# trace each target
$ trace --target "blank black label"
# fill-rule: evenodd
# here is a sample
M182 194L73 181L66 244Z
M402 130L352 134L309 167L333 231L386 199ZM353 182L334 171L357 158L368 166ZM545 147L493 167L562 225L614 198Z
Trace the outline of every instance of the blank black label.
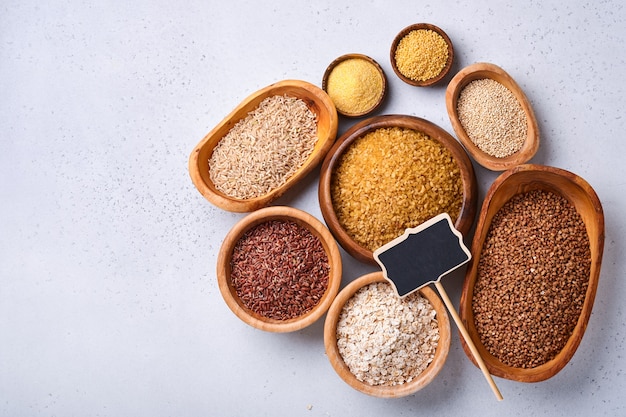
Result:
M462 241L462 237L452 224L448 214L443 214L436 217L416 228L407 230L403 235L395 239L374 252L374 257L383 269L385 277L392 282L399 296L403 297L432 282L438 281L443 276L467 262L472 257Z

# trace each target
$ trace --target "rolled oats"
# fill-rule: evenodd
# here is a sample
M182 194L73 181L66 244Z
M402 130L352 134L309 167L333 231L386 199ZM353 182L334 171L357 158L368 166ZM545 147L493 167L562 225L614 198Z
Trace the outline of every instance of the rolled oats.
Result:
M337 327L337 340L339 352L345 363L358 380L373 385L400 385L411 381L425 370L434 358L439 339L439 329L435 311L429 301L416 292L402 299L397 296L389 283L380 282L367 285L355 293L346 303L340 315Z

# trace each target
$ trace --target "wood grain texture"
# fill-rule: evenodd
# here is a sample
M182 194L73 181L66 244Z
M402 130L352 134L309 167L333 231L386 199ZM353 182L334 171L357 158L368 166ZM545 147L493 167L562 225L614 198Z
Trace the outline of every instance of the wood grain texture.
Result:
M506 171L497 178L489 189L481 209L471 248L472 258L467 267L460 303L460 317L491 374L507 379L524 382L538 382L550 378L559 372L572 358L584 335L594 302L599 279L605 238L603 209L601 203L592 187L583 179L575 174L562 169L540 165L524 164ZM581 313L573 333L560 353L552 360L540 366L530 369L513 368L504 364L488 352L480 341L475 325L472 307L473 290L477 277L477 271L481 251L493 218L500 208L514 196L533 190L543 190L555 193L564 197L573 205L584 221L589 238L591 254L591 270L585 299ZM462 343L467 356L472 357L467 345Z
M474 170L468 155L460 144L449 134L443 129L429 121L414 116L402 115L382 115L363 120L350 128L337 140L326 156L322 164L318 194L322 214L329 228L342 247L351 255L357 259L366 263L375 264L372 251L361 246L353 240L340 224L335 212L331 196L331 179L333 171L338 164L341 156L354 141L368 133L381 128L398 127L412 129L426 134L443 145L449 150L460 169L463 188L463 196L462 205L459 216L455 223L455 228L465 235L469 232L474 221L477 207L477 184Z
M219 289L224 300L233 313L243 321L251 326L265 331L278 333L291 332L307 327L319 319L329 308L339 290L342 277L342 263L338 245L329 231L320 221L310 214L295 208L283 206L274 206L260 209L248 215L235 224L225 237L218 253L217 264L217 277ZM328 258L330 267L328 285L327 289L318 304L311 310L302 316L287 320L275 320L260 315L245 307L238 297L230 279L231 259L234 248L245 232L258 225L271 220L293 221L306 228L321 241Z
M265 207L278 198L310 172L321 162L337 137L338 117L335 106L330 98L322 89L305 81L293 80L284 80L268 86L252 94L245 99L201 140L194 149L189 158L189 173L194 184L200 193L210 202L218 207L230 212L250 212ZM318 140L312 153L304 164L281 186L264 195L248 199L239 199L230 197L217 190L210 178L208 162L214 149L220 141L238 121L246 117L248 113L257 108L260 102L267 98L276 95L285 95L302 99L317 117L317 130Z
M445 96L447 112L453 128L460 141L474 160L482 166L493 171L503 171L518 165L529 162L537 152L540 142L538 124L531 105L523 91L511 76L498 66L490 63L476 63L464 68L455 75L448 85ZM473 143L460 122L457 107L459 97L464 87L473 81L486 78L495 80L510 90L517 99L526 115L527 123L527 137L520 150L510 156L502 158L495 157L483 151Z
M430 383L440 372L447 358L449 352L451 331L449 318L445 306L434 290L428 287L421 288L420 294L430 301L435 310L439 328L440 339L436 350L434 359L424 371L410 382L401 385L391 386L374 386L360 381L352 374L339 353L336 334L339 317L345 304L360 288L375 282L387 282L382 272L375 272L361 276L353 281L344 288L335 299L327 314L324 326L324 343L327 356L332 366L341 379L353 388L363 393L380 398L398 398L412 394L420 390Z

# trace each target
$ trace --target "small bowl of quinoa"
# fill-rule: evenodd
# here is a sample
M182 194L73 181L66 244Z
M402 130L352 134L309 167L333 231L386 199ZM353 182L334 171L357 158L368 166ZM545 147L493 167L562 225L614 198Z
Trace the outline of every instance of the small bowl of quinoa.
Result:
M602 206L595 192L585 180L573 173L559 168L540 165L524 164L505 171L494 182L488 191L482 207L471 247L472 258L467 267L460 303L459 314L490 373L496 376L520 382L539 382L555 376L572 358L585 332L591 313L599 279L604 242L604 219ZM472 361L474 356L463 341L463 348Z
M501 68L491 63L475 63L464 68L453 77L446 90L446 102L447 112L453 128L460 141L475 161L487 169L494 171L503 171L518 165L529 162L537 152L540 140L537 122L531 105L523 91L511 76Z
M444 130L431 122L417 117L405 115L382 115L363 120L351 127L335 142L322 164L318 194L322 214L329 228L342 247L351 255L360 261L375 264L373 251L403 234L406 229L415 227L444 212L449 214L455 226L463 235L470 231L476 211L477 188L475 175L470 159L461 145Z
M248 215L235 224L225 237L218 253L217 266L217 278L220 291L226 303L235 315L250 326L269 332L293 332L304 328L315 322L327 311L339 290L342 274L342 264L338 246L327 228L313 216L299 209L283 206L274 206L260 209Z
M454 58L453 44L447 34L440 28L434 25L426 23L419 23L408 26L398 33L391 44L390 59L393 70L400 79L410 85L421 87L431 86L442 80L449 72L452 66Z
M324 73L322 81L322 87L334 102L338 113L344 116L353 118L362 117L373 112L383 103L387 90L387 82L385 74L381 66L371 57L361 54L352 53L340 56L331 62Z
M320 163L336 138L338 123L337 111L330 97L320 88L307 82L298 80L283 80L258 90L246 98L196 145L189 158L189 174L198 191L210 202L222 209L234 212L250 212L267 206L296 184Z
M446 361L449 350L451 333L448 314L441 300L433 290L426 287L403 298L398 297L391 285L379 271L361 276L346 286L335 299L327 314L324 327L324 342L328 359L340 378L353 388L368 395L384 398L399 398L415 393L430 383L438 374Z

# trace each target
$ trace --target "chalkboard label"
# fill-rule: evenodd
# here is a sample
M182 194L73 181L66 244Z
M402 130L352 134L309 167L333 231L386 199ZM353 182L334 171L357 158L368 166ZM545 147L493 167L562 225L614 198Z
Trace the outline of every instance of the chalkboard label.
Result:
M409 228L400 236L374 251L374 258L381 266L385 277L394 287L399 297L404 297L431 283L438 281L444 276L468 262L471 258L470 252L464 244L462 235L453 225L450 217L446 212L429 220L414 228Z

